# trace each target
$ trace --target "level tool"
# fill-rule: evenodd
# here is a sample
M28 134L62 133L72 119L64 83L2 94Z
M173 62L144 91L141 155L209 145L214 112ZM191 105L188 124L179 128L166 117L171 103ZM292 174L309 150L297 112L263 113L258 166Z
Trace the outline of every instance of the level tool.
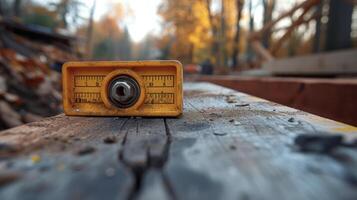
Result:
M62 69L63 77L63 102L65 114L69 115L92 116L179 116L182 112L183 99L182 88L183 77L182 72L182 65L177 61L133 61L129 62L123 61L112 61L108 62L104 61L96 62L69 62L64 64Z

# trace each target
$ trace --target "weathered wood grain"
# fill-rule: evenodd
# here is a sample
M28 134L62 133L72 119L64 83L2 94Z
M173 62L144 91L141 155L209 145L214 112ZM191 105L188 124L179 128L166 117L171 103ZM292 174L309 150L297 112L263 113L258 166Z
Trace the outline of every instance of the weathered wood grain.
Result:
M127 199L134 186L134 178L126 167L118 162L114 149L104 149L97 152L96 155L86 157L81 159L68 155L61 156L45 155L40 155L43 163L36 166L28 165L18 162L25 162L29 160L16 161L15 165L19 165L21 171L26 172L20 180L12 184L1 189L0 192L1 199Z
M299 134L322 132L357 132L354 128L316 117L256 98L210 85L197 84L186 87L185 104L185 114L181 119L169 119L168 123L172 139L168 162L163 171L167 175L177 199L313 199L354 199L357 195L356 185L347 180L348 173L357 171L350 169L346 171L344 163L337 162L333 157L326 155L304 154L295 151L292 146L294 137ZM315 120L306 121L307 117ZM330 126L323 126L326 122Z
M78 148L83 145L94 145L99 143L103 143L103 138L110 136L118 136L120 141L125 135L120 130L121 128L128 119L124 118L98 118L94 117L90 118L78 117L68 117L63 115L59 115L39 122L36 122L21 126L1 132L1 142L4 143L10 144L17 149L21 150L22 153L27 152L32 152L36 150L46 149L46 151L62 151L68 147L73 150L73 148Z
M122 118L81 118L70 118L63 116L59 116L42 121L30 124L3 132L1 136L7 144L15 146L19 151L12 154L18 158L10 158L0 161L4 170L18 175L17 180L5 185L0 190L0 195L1 199L111 199L128 199L132 191L135 187L135 177L125 165L118 160L119 152L121 146L121 142L124 138L125 134L124 126L128 119ZM116 138L117 143L111 144L105 142L107 137Z
M357 136L357 128L349 126L302 112L244 94L206 83L190 83L185 85L184 114L179 118L113 118L91 117L69 117L61 115L5 131L0 133L0 199L185 199L354 199L357 195L357 151L353 144L337 147L331 152L322 154L301 152L297 150L293 143L295 137L302 134L331 133L344 135L346 140L351 141Z

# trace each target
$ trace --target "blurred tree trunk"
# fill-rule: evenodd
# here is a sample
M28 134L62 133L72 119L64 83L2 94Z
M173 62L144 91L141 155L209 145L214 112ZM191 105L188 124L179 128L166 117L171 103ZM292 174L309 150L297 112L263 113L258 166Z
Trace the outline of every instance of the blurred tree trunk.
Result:
M4 15L3 14L3 4L2 6L3 2L1 0L0 2L0 16Z
M195 48L194 43L192 43L190 44L189 53L189 63L194 63L194 50Z
M263 0L264 13L263 16L263 27L267 24L272 21L272 15L276 4L276 0ZM271 35L271 29L268 29L263 33L262 38L262 43L265 48L269 48L270 41Z
M252 6L252 0L250 0L249 3L249 32L251 35L254 31L254 17L252 9L253 9ZM254 54L251 43L248 44L247 53L247 57L248 63L250 63L251 64L253 60L254 55L252 54Z
M225 46L226 42L226 27L225 10L225 0L221 0L221 5L220 22L220 43L219 47L220 61L219 60L220 67L224 68L227 64L226 62L227 60L226 50Z
M15 17L20 17L21 13L21 8L22 0L15 0L13 4L13 13Z
M353 6L350 1L334 0L330 0L330 5L329 16L328 14L329 20L327 26L326 49L328 51L336 50L341 49L350 48L352 44L351 37L351 28L352 20Z
M316 53L320 52L321 50L321 22L322 12L322 8L324 1L321 1L316 7L316 11L317 17L315 21L316 23L315 29L315 33L313 47L313 52Z
M240 28L240 23L242 15L242 11L244 4L244 0L236 0L237 17L236 22L236 30L234 38L234 43L232 57L232 66L235 68L237 68L239 63L239 45L241 26Z
M91 8L90 14L89 23L87 31L87 43L86 52L87 58L91 58L92 52L92 43L93 27L93 22L94 14L96 6L96 0L94 0L93 3L93 4Z
M212 36L211 54L211 56L215 58L214 62L216 65L218 64L220 59L218 54L219 48L218 28L215 22L213 14L211 8L211 0L206 0L206 5L209 18L211 28Z

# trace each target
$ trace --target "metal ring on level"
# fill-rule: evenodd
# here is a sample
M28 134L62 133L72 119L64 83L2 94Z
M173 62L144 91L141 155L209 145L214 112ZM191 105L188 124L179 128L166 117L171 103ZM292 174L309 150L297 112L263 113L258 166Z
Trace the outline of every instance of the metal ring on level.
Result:
M136 80L133 78L129 76L125 75L120 75L117 77L113 78L109 84L108 91L108 97L113 105L119 108L128 108L134 105L138 100L140 96L140 87Z
M145 97L145 89L142 78L136 72L131 70L132 69L127 69L123 68L110 72L103 80L101 88L101 97L106 108L111 109L117 109L117 112L126 112L133 111L137 112L140 106L144 103ZM115 98L110 98L110 91L113 86L112 83L120 77L127 77L124 81L131 87L137 88L138 95L133 95L134 97L138 96L137 99L131 100L125 100L126 96L131 93L124 95L124 89L126 88L121 88L123 91L119 91L122 97L118 98L114 97ZM119 88L120 85L125 87L129 87L121 83L115 87ZM132 83L131 86L126 82ZM123 81L118 80L121 82Z

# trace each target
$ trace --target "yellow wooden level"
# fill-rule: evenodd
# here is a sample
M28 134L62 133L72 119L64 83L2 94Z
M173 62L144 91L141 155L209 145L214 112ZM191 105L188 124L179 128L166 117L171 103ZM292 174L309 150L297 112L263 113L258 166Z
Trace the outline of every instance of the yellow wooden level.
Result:
M64 64L62 71L63 75L63 102L65 114L69 115L92 116L179 116L182 112L183 97L182 90L183 77L182 70L182 65L177 61L134 61L130 62L122 61L98 61L94 62L69 62Z

